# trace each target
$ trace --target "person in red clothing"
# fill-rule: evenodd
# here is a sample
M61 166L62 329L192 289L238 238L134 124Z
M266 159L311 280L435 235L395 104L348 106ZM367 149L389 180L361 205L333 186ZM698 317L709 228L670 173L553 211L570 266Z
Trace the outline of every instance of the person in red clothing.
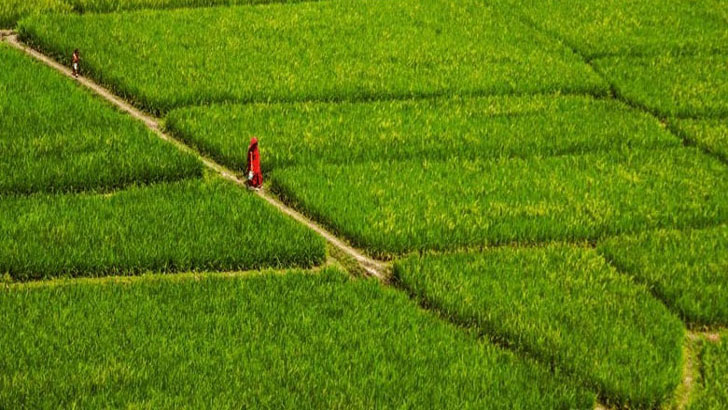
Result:
M73 52L72 56L72 60L73 76L76 78L78 78L80 70L80 59L79 50L75 49Z
M247 159L248 185L255 189L259 189L263 182L260 163L260 154L258 146L258 141L256 137L252 137L248 148Z

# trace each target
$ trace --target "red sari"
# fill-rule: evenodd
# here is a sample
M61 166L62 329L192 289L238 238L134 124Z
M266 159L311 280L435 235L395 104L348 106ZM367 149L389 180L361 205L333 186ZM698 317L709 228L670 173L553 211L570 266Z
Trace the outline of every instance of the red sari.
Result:
M247 157L248 184L256 188L262 186L263 180L260 164L260 153L258 147L258 143L257 138L253 137L251 140L248 150ZM252 171L252 178L250 178L250 174Z

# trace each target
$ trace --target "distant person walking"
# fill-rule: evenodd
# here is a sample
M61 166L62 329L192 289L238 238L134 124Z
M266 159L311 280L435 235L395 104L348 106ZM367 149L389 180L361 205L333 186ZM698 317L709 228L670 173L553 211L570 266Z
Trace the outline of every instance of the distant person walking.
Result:
M74 78L78 78L80 71L80 56L79 51L80 50L76 49L73 51L72 58L72 66L73 74Z
M259 189L263 182L260 163L260 154L258 146L258 141L256 137L252 137L247 152L247 171L248 185L254 189Z

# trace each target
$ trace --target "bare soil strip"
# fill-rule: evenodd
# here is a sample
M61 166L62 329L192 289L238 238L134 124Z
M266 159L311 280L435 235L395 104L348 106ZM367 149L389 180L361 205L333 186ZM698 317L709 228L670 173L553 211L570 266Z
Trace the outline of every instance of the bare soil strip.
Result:
M683 350L684 357L683 374L681 383L677 388L675 392L675 399L673 407L677 409L683 409L687 408L691 401L695 390L695 384L700 382L700 352L704 343L716 343L720 341L720 334L718 330L712 330L694 331L688 330L686 337L686 341Z
M681 384L675 389L675 401L674 406L678 409L685 409L690 402L696 379L699 375L699 367L698 358L700 339L699 334L688 331L683 349L683 367Z
M226 179L242 187L246 187L245 181L238 178L235 172L208 158L192 148L162 131L160 127L160 120L137 109L107 89L84 77L79 77L76 81L134 118L142 122L160 138L173 144L182 151L194 154L202 161L204 165ZM383 281L388 280L388 265L367 256L362 252L354 248L302 214L286 205L273 195L264 190L260 190L255 193L275 208L311 229L323 237L332 245L356 261L367 274ZM73 78L71 70L58 62L20 42L14 32L0 32L0 39L67 76Z

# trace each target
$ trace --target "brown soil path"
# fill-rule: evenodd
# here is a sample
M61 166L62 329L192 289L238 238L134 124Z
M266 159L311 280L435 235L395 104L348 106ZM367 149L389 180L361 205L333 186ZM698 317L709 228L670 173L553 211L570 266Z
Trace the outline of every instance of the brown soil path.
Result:
M79 77L76 81L134 118L142 122L160 138L173 144L179 149L197 156L202 161L204 165L224 178L242 187L246 187L245 181L238 178L235 172L202 155L201 153L162 131L159 119L141 111L100 85L85 77ZM389 268L386 263L370 258L364 254L302 214L286 205L273 195L264 190L254 191L260 197L280 211L316 232L323 237L333 246L356 261L367 274L383 281L387 280ZM20 42L14 32L0 32L0 39L68 77L73 78L71 70L58 62Z
M674 407L677 409L685 409L690 402L694 388L695 380L699 373L698 365L699 343L700 335L689 330L686 335L686 341L683 348L683 366L681 383L677 387L675 393L675 400Z

